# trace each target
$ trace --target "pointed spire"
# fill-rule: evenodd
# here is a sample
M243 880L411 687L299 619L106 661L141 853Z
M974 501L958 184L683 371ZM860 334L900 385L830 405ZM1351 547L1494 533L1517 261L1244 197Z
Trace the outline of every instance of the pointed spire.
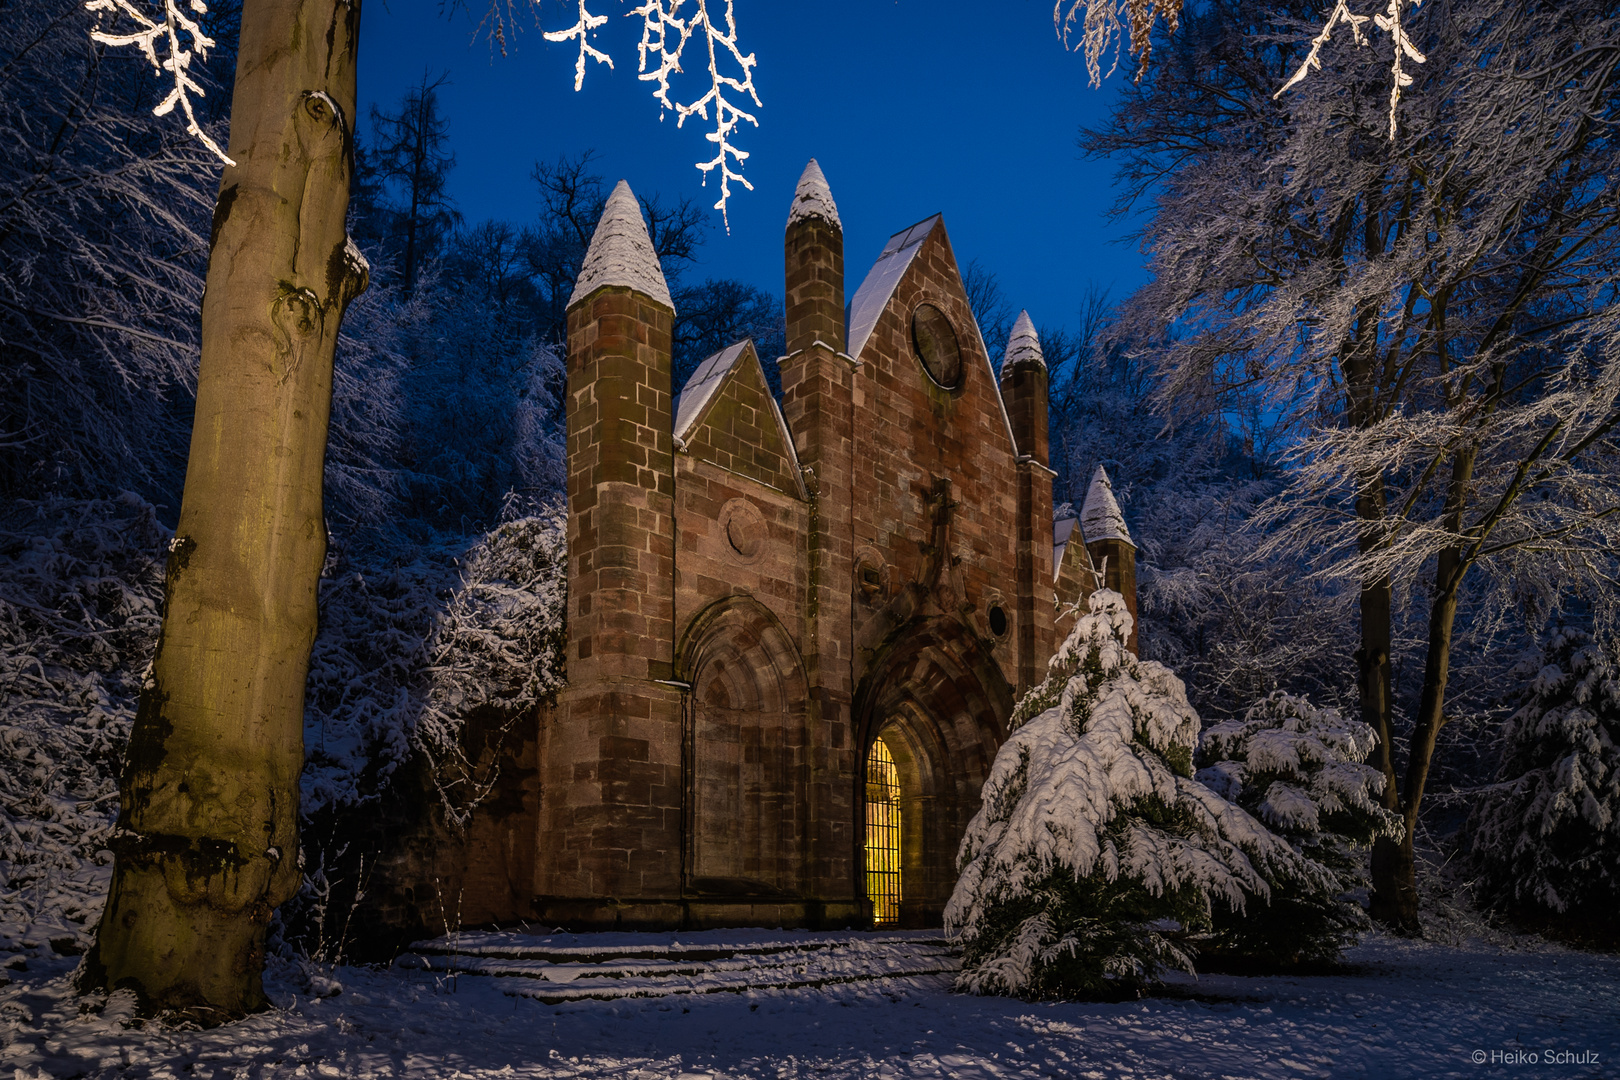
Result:
M1022 310L1016 321L1008 341L1000 376L1004 379L1010 374L1014 366L1020 363L1031 362L1046 367L1038 335L1027 311Z
M620 180L607 201L583 261L580 273L569 302L570 307L603 286L629 287L674 310L667 284L656 252L646 228L639 204L626 181Z
M812 158L803 171L794 195L787 224L789 228L799 221L811 218L820 218L841 231L841 221L826 180L816 160Z
M1103 466L1099 465L1092 478L1080 515L1080 526L1087 544L1102 540L1115 539L1135 546L1113 492L1111 481Z

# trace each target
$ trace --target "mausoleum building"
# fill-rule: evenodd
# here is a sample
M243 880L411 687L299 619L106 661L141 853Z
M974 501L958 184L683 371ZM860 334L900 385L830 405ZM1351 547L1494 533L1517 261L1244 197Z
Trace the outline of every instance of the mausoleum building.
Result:
M1054 522L1047 426L1047 370L1032 323L1021 315L998 371L975 324L944 222L937 214L893 235L850 298L846 298L841 219L819 167L811 161L794 195L785 235L786 355L778 358L783 396L775 400L753 341L740 341L704 361L684 387L671 387L672 301L633 194L620 182L596 231L568 310L567 411L569 585L567 686L540 719L532 917L573 927L936 925L954 883L956 851L1019 694L1039 680L1078 603L1101 578L1134 600L1134 545L1101 469L1080 518Z

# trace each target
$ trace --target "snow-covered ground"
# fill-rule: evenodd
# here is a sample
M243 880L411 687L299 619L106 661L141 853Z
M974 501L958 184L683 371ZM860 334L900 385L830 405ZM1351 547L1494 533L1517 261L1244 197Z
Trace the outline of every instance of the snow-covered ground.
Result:
M126 1026L130 1003L115 997L99 1015L85 1014L66 989L74 959L35 954L0 993L0 1077L231 1077L622 1078L626 1080L952 1078L1593 1077L1620 1077L1620 959L1525 943L1451 946L1372 935L1349 955L1353 971L1335 976L1247 978L1211 975L1178 981L1162 996L1121 1004L1040 1004L951 993L947 976L936 975L809 988L548 1004L504 992L515 980L408 970L338 969L342 993L313 1001L300 989L310 984L291 966L274 966L267 982L276 1010L209 1032Z

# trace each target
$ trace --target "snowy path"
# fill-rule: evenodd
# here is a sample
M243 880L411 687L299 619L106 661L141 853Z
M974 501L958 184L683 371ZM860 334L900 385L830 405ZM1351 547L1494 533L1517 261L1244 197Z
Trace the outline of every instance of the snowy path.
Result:
M1550 947L1511 951L1481 944L1459 948L1374 937L1351 954L1356 973L1330 977L1254 978L1211 976L1178 984L1184 995L1123 1004L1037 1004L947 993L947 977L935 975L803 989L547 1004L503 993L501 979L414 971L340 969L343 994L316 1002L293 994L290 970L268 984L282 1010L208 1033L121 1029L116 999L102 1017L80 1017L64 986L72 960L35 957L0 993L0 1077L260 1077L607 1078L630 1080L989 1078L1558 1077L1620 1077L1620 957L1580 954ZM1546 1062L1547 1048L1587 1058L1587 1064ZM1490 1060L1492 1051L1537 1055L1537 1062Z

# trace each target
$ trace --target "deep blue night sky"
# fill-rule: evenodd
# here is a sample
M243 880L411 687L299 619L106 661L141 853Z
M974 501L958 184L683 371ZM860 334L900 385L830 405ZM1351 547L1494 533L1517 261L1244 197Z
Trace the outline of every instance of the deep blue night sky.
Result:
M1072 324L1085 289L1095 283L1119 299L1145 280L1136 246L1102 214L1113 201L1110 163L1082 160L1074 142L1080 124L1099 122L1125 77L1118 73L1100 90L1089 87L1082 57L1063 49L1054 34L1048 0L1017 0L995 4L949 0L736 0L742 46L758 55L759 129L744 128L736 143L752 153L744 170L756 190L733 190L728 237L716 212L698 275L738 278L780 294L782 234L792 189L807 159L816 157L828 178L845 226L847 289L852 294L889 235L941 210L961 264L977 259L998 275L1012 305L1028 308L1038 325ZM457 161L450 188L469 224L491 217L522 224L539 208L530 174L534 161L596 148L599 170L610 183L623 176L639 194L687 195L707 208L718 196L715 180L704 189L693 163L713 155L697 116L677 131L673 114L661 121L648 84L635 79L640 20L623 17L632 5L622 0L593 0L591 11L611 16L595 40L615 57L616 69L590 64L582 93L572 92L575 46L546 44L524 6L525 31L508 57L493 56L465 11L446 19L437 0L374 0L364 11L360 63L360 104L393 107L408 84L449 71L441 96ZM574 4L547 1L542 12L546 30L572 25ZM676 83L677 96L707 82L702 63L687 62L701 77ZM467 0L481 17L485 0Z

